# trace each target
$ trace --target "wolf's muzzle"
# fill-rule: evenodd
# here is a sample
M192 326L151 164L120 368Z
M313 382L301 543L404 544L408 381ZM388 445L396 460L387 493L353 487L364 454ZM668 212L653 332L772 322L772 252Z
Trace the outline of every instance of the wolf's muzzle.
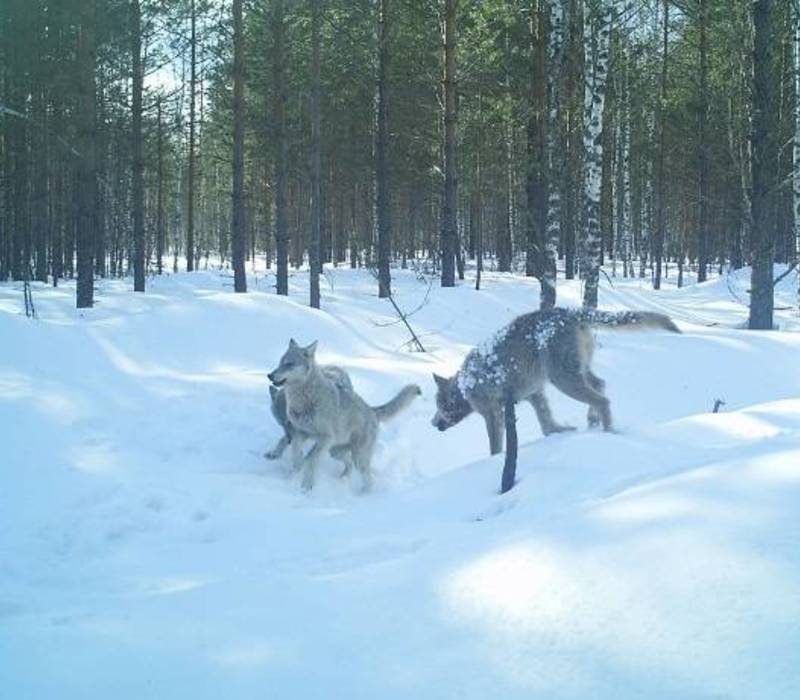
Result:
M277 379L274 372L268 373L268 378L273 385L277 387L281 387L285 382L285 379L281 380Z
M449 426L446 423L443 419L432 419L431 424L441 432L446 431Z

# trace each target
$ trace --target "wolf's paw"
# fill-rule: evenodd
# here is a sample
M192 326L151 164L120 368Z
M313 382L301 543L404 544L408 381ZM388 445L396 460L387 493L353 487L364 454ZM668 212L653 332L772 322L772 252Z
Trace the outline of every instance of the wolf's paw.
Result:
M313 488L313 478L307 475L303 477L301 484L301 490L305 493L310 493Z

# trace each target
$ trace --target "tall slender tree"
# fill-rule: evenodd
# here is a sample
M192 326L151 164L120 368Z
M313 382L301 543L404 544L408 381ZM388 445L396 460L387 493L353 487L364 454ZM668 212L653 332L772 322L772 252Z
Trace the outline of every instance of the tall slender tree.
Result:
M311 184L311 233L309 242L310 290L310 307L320 308L321 239L322 194L321 181L321 155L322 141L321 130L322 126L320 98L321 85L320 70L320 31L322 9L321 4L322 0L311 0L311 87L310 106L311 140L310 176Z
M580 139L581 133L583 96L580 91L580 80L585 68L583 38L583 0L567 0L568 6L567 36L565 50L565 67L562 123L565 160L562 172L561 221L561 245L563 250L566 279L574 279L576 264L576 235L579 219L578 210L579 192L583 183L581 176L583 159Z
M554 307L556 302L557 264L558 250L561 234L561 193L564 161L561 138L561 94L560 85L563 75L563 38L564 0L548 0L549 18L547 73L548 120L546 137L548 166L548 190L546 236L543 254L543 266L541 277L540 308L545 309Z
M597 307L601 249L600 208L603 156L603 124L606 88L609 65L609 42L611 30L612 14L611 0L601 0L595 13L586 8L585 37L586 74L585 78L584 123L585 176L584 183L585 231L582 271L584 286L583 303L585 307L593 308Z
M752 261L751 292L749 310L749 328L756 330L771 330L773 326L774 296L773 275L774 245L772 210L772 200L774 192L774 169L778 161L773 130L773 86L771 73L772 61L772 44L771 25L774 0L754 0L752 7L754 37L752 86L753 114L751 157L752 181L751 215L752 223L750 256Z
M186 248L187 271L193 271L195 254L195 213L196 197L195 192L197 127L196 120L197 74L197 13L196 0L190 0L190 69L189 92L189 134L187 171Z
M698 44L699 60L698 92L697 96L698 122L697 136L698 140L698 179L699 183L697 240L698 246L698 282L706 282L708 263L708 218L710 163L708 136L708 33L707 29L708 19L708 0L697 0L697 11L699 34Z
M77 272L76 303L78 308L88 308L93 306L94 296L94 235L96 218L97 186L95 153L96 127L96 85L95 81L96 59L96 13L95 0L81 0L79 8L79 30L76 62L78 91L78 101L76 113L79 154L77 197L78 201L77 226Z
M233 24L233 124L234 128L233 141L233 187L232 230L232 258L234 274L234 291L242 294L247 291L245 267L246 234L245 225L244 160L245 101L244 94L244 37L242 0L232 0Z
M653 257L655 264L655 270L653 280L654 289L660 289L662 277L662 269L666 231L666 211L668 192L668 182L665 169L666 157L666 123L668 111L667 104L669 19L669 0L663 0L662 19L662 41L661 70L658 106L656 117L657 139L656 188L656 220L653 250Z
M275 171L274 175L275 195L276 274L277 294L288 295L288 244L287 199L288 155L286 128L286 60L284 43L285 33L285 11L284 0L275 0L272 4L273 52L272 60L273 76L274 104L273 120L275 147Z
M132 128L132 207L134 252L133 256L134 270L134 291L145 292L145 242L144 219L144 172L142 112L143 77L142 54L142 31L141 8L139 0L131 0L130 19L132 74L131 120Z
M793 214L793 223L795 243L795 262L800 266L800 1L795 0L792 13L793 25L793 71L795 100L794 109L793 167L793 196L792 200ZM800 286L798 286L798 308L800 311Z
M444 29L444 139L444 187L442 217L441 248L442 253L441 270L441 287L455 287L455 262L458 241L457 218L457 184L456 101L456 24L457 0L445 0Z
M166 145L164 136L163 109L162 105L163 97L159 96L156 105L157 114L156 127L156 138L157 162L156 175L157 179L156 210L156 228L155 232L156 242L156 265L158 274L161 275L163 271L163 259L165 251L166 238L165 223L165 166L164 149Z
M377 137L376 142L376 181L378 236L378 267L379 297L383 298L391 295L391 286L390 265L392 228L390 199L389 136L389 84L390 58L391 0L380 0L379 4L378 81Z
M529 57L530 73L528 91L527 154L526 258L526 274L536 276L542 281L546 262L545 253L548 243L546 239L548 208L548 170L547 147L548 106L546 73L547 69L547 2L543 0L532 0L529 9L529 32L530 36Z

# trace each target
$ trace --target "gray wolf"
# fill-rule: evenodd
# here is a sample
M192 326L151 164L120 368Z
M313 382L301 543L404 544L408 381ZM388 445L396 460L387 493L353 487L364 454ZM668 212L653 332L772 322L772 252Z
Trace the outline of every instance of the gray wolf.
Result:
M272 383L269 388L271 399L271 411L275 419L284 431L283 435L275 446L264 455L267 459L274 460L281 457L292 440L292 429L287 414L285 389L276 387ZM320 371L344 389L352 391L353 387L349 375L342 369L334 365L320 366Z
M673 322L663 314L642 311L608 312L589 309L554 309L527 313L518 317L483 344L470 351L456 375L447 378L434 374L437 390L436 400L437 410L431 422L440 432L449 429L475 411L484 418L492 455L503 450L504 406L509 393L515 402L528 401L534 408L543 433L548 434L575 429L555 422L543 390L548 381L566 395L589 406L587 421L591 428L601 423L605 431L613 431L610 403L604 392L605 382L593 373L590 366L594 349L593 328L598 326L614 330L659 329L680 332Z
M405 387L393 398L382 406L371 407L352 388L339 383L326 374L315 360L316 342L302 348L292 338L275 371L268 374L270 381L278 388L284 388L287 418L291 428L292 463L295 469L303 472L302 489L309 490L313 487L315 471L320 458L330 450L333 456L345 462L345 474L353 465L361 473L366 491L372 485L371 462L378 434L379 423L390 419L409 406L415 397L421 394L420 388L412 384ZM306 440L313 443L307 455L303 448Z

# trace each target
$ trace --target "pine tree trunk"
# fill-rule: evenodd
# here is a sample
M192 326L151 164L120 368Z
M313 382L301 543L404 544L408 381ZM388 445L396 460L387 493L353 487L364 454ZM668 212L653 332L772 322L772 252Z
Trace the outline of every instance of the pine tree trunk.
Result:
M275 92L274 107L274 122L276 155L275 170L275 200L276 222L275 228L276 242L276 276L277 294L288 295L288 249L289 245L287 214L287 196L288 154L286 138L286 59L284 46L285 30L285 13L284 0L276 0L273 4L273 29L274 33L273 58L274 88Z
M65 200L67 188L65 183L67 167L63 162L59 162L55 168L53 179L52 190L54 214L52 232L51 257L51 271L54 287L58 286L58 280L63 276L63 244L64 230L67 224L67 215L68 207ZM57 133L61 133L65 125L63 119L63 113L60 106L55 106L52 121ZM0 271L0 279L4 279L3 271Z
M584 186L585 212L585 234L583 252L582 276L584 284L583 305L588 308L596 308L598 301L601 235L600 224L600 208L603 156L602 138L605 97L609 58L609 43L612 15L610 1L604 0L596 17L587 11L584 36L586 61L584 111L584 147L586 160Z
M704 282L707 278L708 254L708 212L709 190L709 150L707 130L708 112L708 88L707 27L706 0L698 0L699 42L699 51L700 67L698 101L698 177L699 181L698 224L698 282Z
M45 108L46 100L43 87L37 91L36 97L33 102L35 117L41 126L33 131L33 173L31 210L31 227L33 235L34 251L35 277L38 281L47 282L48 273L47 256L48 232L48 169L49 171L47 140L48 126L48 116Z
M663 24L661 72L657 120L658 136L658 147L656 181L657 190L656 195L656 223L653 250L653 256L655 264L655 273L653 283L653 288L657 290L661 288L662 266L666 228L666 213L667 181L665 169L666 128L665 124L666 116L667 86L669 10L669 0L663 0Z
M107 270L106 258L108 245L107 241L106 220L108 203L111 199L111 189L107 183L107 154L109 138L106 107L107 101L106 79L101 67L99 74L97 117L96 162L98 189L97 210L94 253L95 275L102 278L106 276Z
M143 74L141 51L141 9L139 0L131 0L132 99L131 106L132 130L132 202L134 257L134 291L145 292L145 252L144 229L143 137L142 126L142 108Z
M80 26L78 41L76 66L78 73L77 131L80 155L78 169L77 197L78 201L77 232L77 275L76 304L79 309L93 307L93 257L97 188L95 155L96 107L95 82L96 50L95 31L96 27L95 0L80 0Z
M10 142L10 118L0 119L0 281L7 280L9 272L12 200L10 179L11 173ZM7 17L4 22L0 24L0 39L2 43L0 50L0 87L3 95L9 95L11 69L10 62L10 53L11 38L13 34L13 22Z
M530 39L529 56L529 113L527 127L527 173L526 184L527 204L525 213L526 231L526 274L542 280L544 276L548 206L547 122L548 118L546 67L547 53L547 27L546 0L531 0L529 28Z
M774 240L772 227L771 204L777 155L772 130L773 108L772 81L772 38L770 29L773 0L755 0L752 5L754 32L753 75L752 159L751 236L751 292L749 314L749 329L772 329L774 304L773 275L773 256Z
M197 81L197 43L196 24L197 16L195 0L190 0L190 65L189 108L189 142L187 194L187 218L186 257L187 271L194 271L195 239L194 223L195 213L195 179L196 157L196 103Z
M482 152L479 145L476 154L474 194L476 215L470 222L475 228L476 281L475 282L475 289L480 291L483 270L484 254L483 209L483 189ZM479 122L483 112L483 100L480 90L477 97Z
M29 174L28 125L27 114L19 114L8 128L10 132L10 150L12 154L11 181L9 186L11 190L11 222L9 260L9 265L12 279L16 281L28 279L30 225L28 201L30 178ZM10 85L8 91L12 103L23 110L26 99L25 86L20 84L23 73L24 58L19 54L19 41L14 41L12 51L12 68L9 78ZM7 116L3 121L8 122Z
M441 287L455 287L455 261L458 235L457 224L456 119L456 16L457 0L445 0L445 27L444 124L444 170L445 174L442 222L442 248Z
M233 120L234 124L233 147L233 195L231 251L234 274L234 291L241 294L247 291L245 264L246 241L244 175L244 131L245 127L244 68L243 13L242 4L243 0L233 0L232 6L233 18L233 42L234 46L233 65Z
M310 111L311 133L311 228L309 244L310 288L310 307L320 308L320 294L319 277L321 270L321 122L320 99L320 44L321 0L311 0L311 31L312 35L311 48L311 92Z
M390 54L391 0L380 0L378 75L377 137L376 148L376 181L378 240L378 267L379 297L384 298L390 296L391 292L390 261L392 236L389 184L389 106L388 81Z

